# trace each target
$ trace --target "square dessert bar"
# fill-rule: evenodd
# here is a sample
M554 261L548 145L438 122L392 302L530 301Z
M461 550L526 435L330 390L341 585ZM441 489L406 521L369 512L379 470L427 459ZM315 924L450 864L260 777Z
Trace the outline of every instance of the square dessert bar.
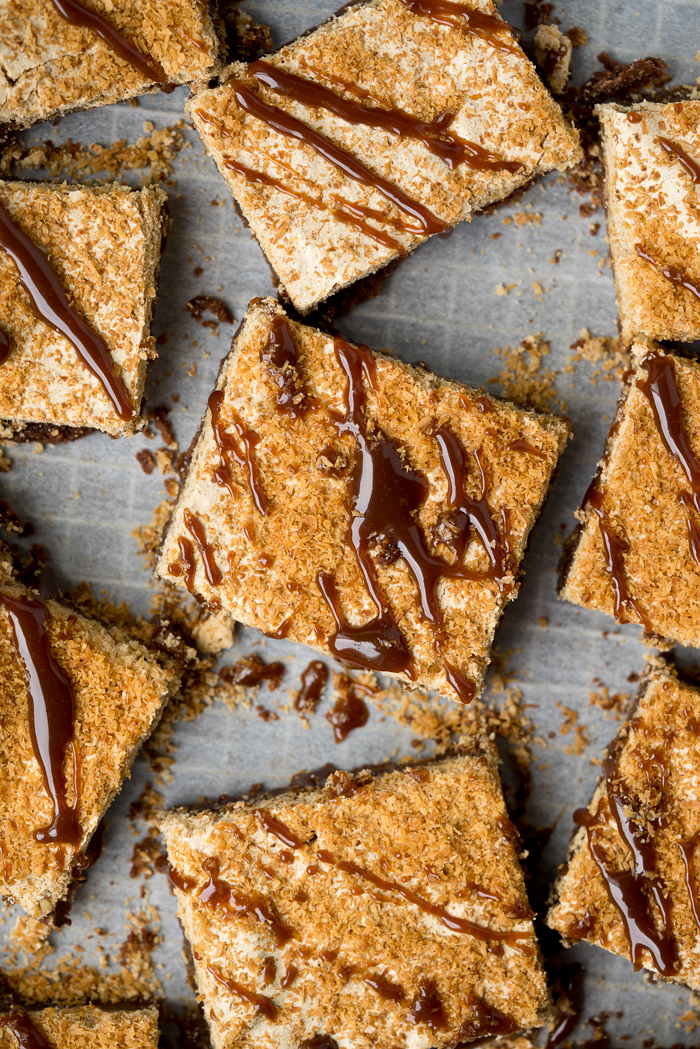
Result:
M215 1049L264 1046L297 1049L371 1048L436 1049L545 1023L549 1015L549 999L517 854L517 835L506 814L494 754L490 751L378 775L333 773L323 788L231 803L212 810L176 809L160 817L179 914L193 956L198 988Z
M605 169L605 190L610 247L623 338L628 342L638 337L692 341L700 338L700 100L659 104L643 102L627 109L612 103L596 107L601 126Z
M17 581L5 553L0 548L0 859L0 895L19 904L34 918L52 921L57 904L68 897L74 880L90 862L88 846L106 810L128 776L136 752L157 723L166 700L177 691L180 675L170 659L54 600L43 599Z
M18 1045L37 1048L49 1045L53 1049L104 1049L109 1046L117 1046L121 1049L158 1049L158 1011L155 1006L136 1008L114 1006L106 1009L91 1005L68 1007L48 1007L12 1010L0 1016L0 1049L15 1049Z
M37 122L51 120L66 113L120 101L175 85L207 80L220 66L220 25L212 16L207 0L112 0L1 0L0 5L0 140L7 130L27 127Z
M0 181L0 438L52 441L78 436L81 428L96 428L114 436L134 433L144 425L141 411L148 360L157 355L150 330L162 241L167 225L166 194L158 188L133 189L116 184L94 189L64 184Z
M656 658L651 665L627 719L605 754L603 777L587 809L578 810L573 816L579 825L554 890L554 900L546 922L568 941L586 940L632 961L636 970L643 966L669 979L700 990L700 899L698 895L700 827L700 690L680 681L674 669Z
M632 369L627 374L619 407L608 437L604 458L577 514L581 523L568 542L562 566L560 596L574 603L614 615L618 622L641 623L647 632L691 646L700 646L700 605L697 599L700 585L700 366L695 360L685 359L650 346L634 345Z
M243 623L273 635L308 644L353 666L397 675L404 681L468 701L481 687L497 622L506 601L516 595L516 579L528 535L544 499L569 430L566 421L518 408L288 319L277 301L254 299L222 369L189 461L156 565L156 573Z
M577 134L569 126L490 0L476 0L470 5L438 0L370 0L345 6L337 16L262 61L228 66L218 87L199 91L188 104L188 111L287 295L302 314L329 296L410 251L428 237L447 230L543 172L570 167L581 158Z

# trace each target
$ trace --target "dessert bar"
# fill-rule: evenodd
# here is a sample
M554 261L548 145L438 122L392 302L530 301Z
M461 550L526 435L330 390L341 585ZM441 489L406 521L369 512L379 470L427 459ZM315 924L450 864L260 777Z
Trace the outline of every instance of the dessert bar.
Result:
M100 429L114 436L134 433L144 425L141 411L148 360L157 355L150 329L162 240L167 222L166 195L158 188L130 189L117 183L96 189L59 183L0 182L0 438L54 441L73 437L88 429Z
M700 338L700 118L700 100L659 104L643 102L627 109L611 103L596 108L601 126L605 168L605 188L608 229L622 333L627 342L639 337L692 341Z
M37 122L51 120L73 110L86 109L185 84L207 80L220 66L220 27L217 19L213 19L206 0L151 0L146 4L133 0L3 0L0 4L0 141L6 131L27 127Z
M570 943L584 939L632 961L636 969L644 967L696 990L700 989L700 899L698 893L700 826L700 690L681 681L673 668L655 659L622 728L609 747L603 765L603 777L587 809L578 810L573 817L579 826L555 887L553 905L546 921Z
M700 585L700 364L654 347L634 345L633 366L626 376L621 401L608 437L604 458L577 514L581 522L568 543L562 566L560 594L566 600L613 615L620 622L640 623L647 632L694 646L700 645L700 607L697 596Z
M137 1008L127 1005L102 1008L92 1005L70 1007L45 1007L26 1010L17 1008L0 1015L0 1049L16 1049L17 1045L30 1049L103 1049L108 1046L117 1046L121 1049L158 1049L158 1009L154 1006Z
M492 751L376 775L333 772L324 787L231 803L209 810L176 809L160 817L179 914L192 953L199 992L215 1049L263 1045L293 1049L356 1047L436 1049L545 1023L550 1013L548 994L518 859L517 834L507 817Z
M490 0L476 0L470 5L439 0L370 0L346 5L337 16L261 61L228 66L218 87L199 91L188 104L188 111L286 293L298 311L305 313L330 295L403 255L434 234L446 234L453 226L542 173L571 166L581 158L577 132L571 129Z
M172 661L129 637L73 611L71 607L26 588L15 577L5 550L0 549L0 708L2 723L0 752L0 894L18 903L33 917L51 922L58 902L66 899L82 870L90 864L89 845L104 814L126 778L139 747L155 726L166 700L177 691L180 675Z
M481 688L494 632L505 602L516 596L518 571L528 537L569 432L566 421L516 407L470 389L288 319L277 301L254 299L222 369L193 448L156 565L156 573L246 625L320 649L352 666L394 674L405 681L467 701Z

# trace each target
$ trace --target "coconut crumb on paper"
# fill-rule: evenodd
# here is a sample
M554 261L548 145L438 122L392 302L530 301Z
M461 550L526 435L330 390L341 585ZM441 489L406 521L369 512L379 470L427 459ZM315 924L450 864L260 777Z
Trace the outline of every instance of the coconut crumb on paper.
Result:
M488 381L489 385L498 384L503 397L523 407L549 412L557 408L562 411L567 411L567 404L560 400L555 384L555 372L543 367L543 361L551 352L550 344L541 333L525 337L516 348L507 347L494 349L494 355L501 358L503 366L498 374Z
M572 365L581 361L600 365L600 368L594 370L590 378L595 386L599 376L608 381L617 379L621 380L625 371L631 366L631 358L629 348L625 348L620 337L592 336L589 330L585 327L580 330L579 339L572 343L570 349L575 351L565 371L573 371Z
M560 727L560 734L565 737L569 732L573 732L573 743L564 747L565 753L580 756L585 748L590 742L590 737L587 729L578 722L578 712L557 701L555 705L560 711L562 715L562 723Z
M49 936L52 930L50 926L27 915L19 915L10 933L10 955L11 963L16 965L20 954L27 960L31 958L33 964L37 964L55 950L49 940Z
M616 692L611 694L607 687L599 683L599 691L589 691L589 701L592 706L595 706L610 714L617 720L621 720L625 717L629 704L631 693L625 692Z

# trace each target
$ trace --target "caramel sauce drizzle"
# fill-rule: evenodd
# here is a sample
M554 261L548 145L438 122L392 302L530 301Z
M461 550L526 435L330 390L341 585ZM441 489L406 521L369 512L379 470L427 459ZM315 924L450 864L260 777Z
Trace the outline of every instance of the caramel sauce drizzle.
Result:
M53 6L62 18L75 25L92 30L117 54L146 78L160 84L167 83L168 78L162 66L152 56L147 55L134 44L125 38L110 22L97 12L84 6L76 0L52 0Z
M295 834L280 820L265 809L255 809L254 814L259 821L264 830L276 837L288 848L293 850L303 846L304 842Z
M665 266L656 260L654 256L644 249L642 245L636 243L635 250L638 256L647 261L670 282L682 287L691 292L696 298L700 299L700 283L692 279L674 266L670 265Z
M443 1002L440 996L434 981L426 979L420 982L418 992L411 1003L407 1018L414 1025L421 1023L426 1024L431 1030L436 1031L448 1029L448 1024Z
M521 50L510 36L509 27L503 20L474 9L467 5L446 0L401 0L414 14L428 17L438 24L461 29L474 36L486 41L495 49L502 52L521 55Z
M29 696L29 728L33 751L40 766L44 788L53 805L53 819L48 827L36 831L34 837L39 842L78 847L83 833L78 820L79 768L74 732L74 695L69 679L52 656L48 632L49 611L41 599L24 595L13 597L0 591L0 606L8 613L15 646L26 671ZM72 806L67 802L67 786L64 766L67 750L72 754L75 800Z
M691 179L694 184L700 184L700 166L682 147L665 137L661 136L655 139L666 153L676 157Z
M678 964L677 948L671 925L671 898L666 896L657 872L657 857L653 838L635 816L632 800L620 774L616 759L608 757L604 764L607 792L600 800L595 814L591 815L585 808L574 813L574 821L586 828L589 850L603 878L608 895L621 916L635 971L642 966L642 950L648 950L658 971L668 977L675 975ZM597 840L596 831L606 824L606 807L613 816L622 841L626 844L632 858L632 868L615 871L609 867L604 851ZM662 929L658 932L650 908L653 899L662 920ZM652 824L658 828L661 822L658 817ZM662 776L666 774L662 763Z
M575 1027L581 1013L583 1005L582 985L583 973L583 966L574 962L571 966L567 967L559 978L566 998L566 1004L563 1009L558 1001L557 1005L558 1019L555 1020L554 1026L549 1035L544 1049L554 1049L567 1039Z
M378 230L368 224L364 219L369 218L392 225L397 225L386 219L379 210L335 198L339 206L329 210L321 198L312 197L301 191L293 189L275 178L264 173L250 168L226 156L223 163L227 168L245 177L251 182L271 187L286 195L291 196L319 210L328 211L337 219L347 225L360 231L384 246L401 254L405 251L400 243L382 230ZM409 230L404 224L401 228L404 233ZM421 230L412 230L417 234ZM294 173L295 177L302 177Z
M310 662L301 675L301 687L294 701L295 709L301 712L312 714L315 710L320 700L322 692L327 682L329 675L328 667L321 660L315 660Z
M218 911L233 917L251 915L262 925L270 930L278 946L282 946L294 937L294 932L278 918L263 899L237 893L231 885L218 877L218 869L216 860L210 858L203 861L202 865L208 877L208 881L196 892L196 897L204 903L213 907Z
M228 489L234 499L236 497L227 457L229 452L236 464L245 474L250 494L257 509L263 516L267 514L269 507L269 502L261 486L258 469L253 450L260 440L259 435L251 429L247 429L237 418L232 419L232 424L243 444L243 453L234 438L225 429L221 421L221 413L224 397L223 390L214 390L208 400L208 406L211 414L212 428L221 460L220 464L214 472L215 481Z
M674 362L663 354L653 351L642 360L642 366L647 370L647 379L637 381L637 386L646 396L651 406L656 428L667 451L682 468L691 490L680 492L679 502L685 508L690 548L695 561L700 565L700 533L692 515L691 506L700 514L700 465L691 447L683 419L683 406L677 383Z
M254 1006L255 1010L254 1015L261 1015L273 1022L277 1016L277 1007L271 999L248 988L231 978L225 977L211 964L206 963L206 970L215 981L235 996ZM195 960L200 963L203 957L194 951Z
M506 171L514 173L523 169L520 163L505 160L474 142L464 140L447 130L454 119L454 114L447 110L429 123L399 109L387 109L369 106L355 100L343 98L319 83L307 80L287 71L273 66L264 60L258 60L248 66L249 74L270 89L311 108L323 108L347 123L380 129L421 142L432 153L440 157L451 170L462 164L479 171Z
M58 278L45 256L33 242L10 218L1 200L0 202L0 246L14 262L19 274L19 282L29 298L34 312L43 322L63 336L71 343L85 367L98 379L120 419L127 421L132 419L136 413L129 400L125 388L115 372L109 349L101 336L91 329L69 302Z
M276 403L278 410L287 413L295 418L303 416L308 408L308 399L299 381L299 370L298 351L286 316L277 314L272 321L266 341L260 352L261 361L266 368L277 388Z
M223 576L216 562L212 549L207 541L204 529L198 518L193 515L189 509L185 509L183 517L185 525L196 541L203 563L207 580L211 586L218 586L222 582Z
M4 330L0 328L0 366L4 364L9 357L12 349L12 343L10 337Z
M548 458L547 453L533 445L525 439L516 439L509 442L506 446L508 450L521 452L545 460Z
M381 997L389 1001L400 1002L405 999L405 989L400 985L390 981L383 975L378 973L369 975L364 978L364 983L373 989Z
M339 1049L337 1041L330 1035L318 1034L302 1040L299 1044L299 1049Z
M700 928L700 899L698 895L698 887L693 865L697 846L700 842L700 830L687 841L681 841L677 842L685 868L685 874L686 886L691 906L693 917L699 930Z
M8 1028L17 1040L18 1045L25 1049L52 1049L51 1045L38 1030L34 1025L26 1011L19 1006L8 1014L0 1015L0 1027Z
M468 1004L475 1010L475 1016L473 1020L466 1021L461 1027L458 1036L460 1045L466 1042L471 1046L478 1044L487 1037L489 1038L510 1033L516 1030L519 1026L518 1022L487 1003L483 998L467 995Z
M308 146L343 173L361 184L373 188L402 211L409 215L417 222L420 235L427 236L445 231L447 223L436 216L419 202L410 197L401 189L378 175L351 154L333 143L317 131L283 110L262 100L258 95L242 82L232 78L229 82L233 88L236 99L241 108L256 118L266 123L275 130ZM415 228L404 224L405 233L415 233Z
M336 744L341 742L353 731L364 726L369 718L369 711L364 701L352 687L346 687L339 695L332 710L325 715L332 727Z

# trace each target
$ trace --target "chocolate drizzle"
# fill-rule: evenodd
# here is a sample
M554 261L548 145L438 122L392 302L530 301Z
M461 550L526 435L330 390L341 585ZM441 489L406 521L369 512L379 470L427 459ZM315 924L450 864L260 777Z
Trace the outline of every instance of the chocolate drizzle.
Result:
M298 351L286 316L277 314L272 321L267 339L260 352L260 358L277 389L276 404L279 410L297 418L305 414L308 407L308 399L299 381Z
M332 727L336 744L342 742L353 731L364 726L369 718L369 712L365 703L361 696L351 688L346 688L339 695L333 708L325 715Z
M476 10L468 5L446 0L401 0L414 14L427 17L439 24L460 29L471 35L486 41L495 49L506 53L521 54L520 49L510 35L510 26L502 20L486 13Z
M675 976L678 965L678 954L671 921L671 898L666 893L657 872L657 854L652 834L635 813L634 802L623 780L615 757L608 757L604 764L607 792L599 801L596 812L592 815L585 808L574 813L575 822L586 828L589 850L602 876L609 897L621 916L635 972L642 966L642 951L647 949L657 969L665 977ZM613 816L621 839L626 844L631 860L631 869L612 870L595 832L606 825L608 812ZM661 919L661 930L657 929L651 909L652 899ZM647 822L656 830L661 826L661 816ZM666 773L662 764L662 777Z
M198 518L193 515L189 509L185 509L183 517L185 524L197 543L204 567L207 580L211 586L218 586L222 581L223 577L214 557L213 551L207 541L204 529Z
M24 595L15 597L0 591L0 605L8 614L16 648L26 671L29 696L29 730L34 754L40 766L44 787L53 804L53 819L49 826L34 832L38 842L78 847L82 836L78 819L79 769L74 732L74 695L68 677L52 656L48 632L49 611L41 599ZM75 799L72 805L68 805L65 766L67 751L72 755Z
M700 165L691 157L686 152L683 148L667 138L660 136L656 141L666 153L676 157L694 184L700 184Z
M26 1011L20 1007L16 1007L12 1012L0 1016L0 1027L8 1028L16 1038L18 1045L24 1049L52 1049L51 1045L38 1030L34 1025Z
M84 6L76 0L52 0L53 5L61 17L73 24L93 31L120 57L127 62L147 79L160 84L167 84L168 77L161 65L153 58L142 51L134 44L125 38L110 22L97 12Z
M224 390L214 390L208 400L214 437L220 456L220 464L214 471L214 480L227 489L235 500L236 494L228 461L229 452L236 464L244 472L250 494L257 509L262 516L267 515L269 503L260 483L258 468L254 454L255 446L260 442L260 437L255 431L248 429L236 418L232 418L232 424L243 444L243 452L231 434L227 432L221 421L221 413L224 397Z
M639 244L635 244L635 250L638 256L648 262L663 276L672 283L684 288L692 293L696 298L700 299L700 283L690 278L676 267L671 265L664 265L656 260L656 258Z
M19 273L19 282L29 297L33 310L42 321L65 337L73 346L85 367L98 379L120 419L129 422L136 414L128 398L125 388L115 372L109 349L101 336L91 329L69 302L58 278L45 256L32 241L10 218L1 200L0 203L0 246L13 260Z
M311 108L325 109L349 124L377 128L419 141L432 153L440 157L451 170L464 163L473 170L519 172L522 168L521 163L505 160L471 141L464 140L449 132L448 128L455 118L451 111L444 112L431 122L424 121L399 109L384 109L341 97L321 84L307 80L260 59L248 66L248 73L271 90Z
M333 143L317 131L278 107L266 102L242 82L232 78L229 82L233 88L236 99L241 108L256 118L263 121L275 130L308 146L351 179L376 190L399 209L414 218L417 227L404 223L401 230L408 234L427 236L445 231L447 224L417 201L410 197L402 190L371 170L351 154Z

